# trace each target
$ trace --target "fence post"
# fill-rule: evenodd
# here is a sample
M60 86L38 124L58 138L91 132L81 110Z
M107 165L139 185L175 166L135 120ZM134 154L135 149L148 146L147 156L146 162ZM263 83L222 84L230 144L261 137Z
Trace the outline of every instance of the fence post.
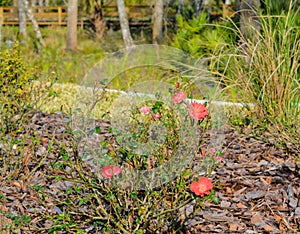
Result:
M62 23L62 8L60 5L58 8L58 24L61 25Z
M3 7L0 7L0 15L2 21L3 19Z
M226 4L222 4L222 17L225 18L228 16L229 16L228 7L230 6Z

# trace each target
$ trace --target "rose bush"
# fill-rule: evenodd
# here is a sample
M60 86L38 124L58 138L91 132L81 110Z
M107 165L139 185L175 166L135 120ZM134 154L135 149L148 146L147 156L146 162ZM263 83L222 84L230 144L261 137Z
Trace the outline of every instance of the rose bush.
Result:
M217 187L217 183L213 183L209 178L212 172L218 165L217 150L203 150L199 148L203 142L199 132L205 132L208 128L210 123L209 112L204 105L196 103L189 103L191 94L181 90L188 85L178 83L168 90L169 94L160 99L158 94L155 100L146 98L141 102L132 103L132 108L127 112L123 112L127 117L125 131L120 134L112 129L117 136L115 142L105 141L101 143L101 151L104 152L99 161L100 169L100 177L103 181L98 184L99 178L90 178L97 175L75 164L68 164L81 178L79 182L84 185L84 191L90 191L91 197L84 194L77 194L80 204L63 208L71 214L77 214L72 216L73 220L76 224L97 225L99 232L116 233L177 233L183 230L187 222L195 216L205 206L206 202L219 202L214 195L214 187ZM203 178L193 181L200 172L204 174ZM186 151L191 142L196 146L190 151ZM205 158L199 161L199 152ZM85 208L89 209L88 216ZM64 221L58 221L59 225ZM184 152L187 157L182 156Z

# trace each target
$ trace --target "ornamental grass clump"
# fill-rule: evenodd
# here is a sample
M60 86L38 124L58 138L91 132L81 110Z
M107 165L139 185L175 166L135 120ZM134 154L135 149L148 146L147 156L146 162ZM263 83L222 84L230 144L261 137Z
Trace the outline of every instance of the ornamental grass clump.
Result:
M300 140L300 89L300 47L299 8L296 1L291 1L289 8L287 12L283 12L279 15L259 15L260 31L256 30L253 38L245 37L243 33L239 30L238 25L234 30L239 37L238 43L229 44L220 51L218 56L214 58L214 64L210 66L220 77L230 101L245 103L249 107L254 104L253 108L248 109L250 114L247 118L251 123L253 127L252 133L256 136L276 145L279 145L288 151L291 155L296 156L299 160L300 150L299 144ZM242 113L239 109L237 113Z

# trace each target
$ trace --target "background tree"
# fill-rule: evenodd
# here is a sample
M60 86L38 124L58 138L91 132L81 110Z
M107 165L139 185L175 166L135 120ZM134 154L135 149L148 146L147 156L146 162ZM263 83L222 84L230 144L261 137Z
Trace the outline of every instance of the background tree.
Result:
M76 50L77 44L77 27L78 9L78 0L69 0L68 3L68 13L67 32L67 42L66 49L69 51Z
M125 46L125 48L129 48L133 46L133 40L130 31L127 14L126 12L124 0L117 0L117 4L119 16L120 23L123 39Z
M153 33L152 37L153 43L158 44L162 44L163 40L163 21L164 13L164 0L156 0L155 3L153 18Z
M193 0L193 5L194 13L194 17L198 17L198 15L199 15L202 4L202 0Z
M44 40L43 40L41 32L40 32L38 24L30 8L29 9L29 4L28 0L23 0L24 8L26 12L28 17L32 23L33 30L35 31L36 35L37 38L42 46L45 46Z
M183 4L184 6L184 0L179 0L178 5L177 13L175 14L180 15L182 14Z
M27 37L26 20L26 16L23 0L18 0L18 8L19 24L19 32L22 37L25 38Z
M36 7L37 5L37 0L31 0L31 5L32 7Z

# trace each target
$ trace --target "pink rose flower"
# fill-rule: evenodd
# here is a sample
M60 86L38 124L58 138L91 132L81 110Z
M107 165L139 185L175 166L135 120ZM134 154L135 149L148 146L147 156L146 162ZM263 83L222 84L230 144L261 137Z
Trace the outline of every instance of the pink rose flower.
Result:
M115 166L111 165L109 165L105 166L102 170L102 176L106 178L112 178L112 177L117 175L121 173L122 169L114 165Z
M218 163L222 161L222 157L218 156L216 156L216 160Z
M210 148L210 152L213 153L215 152L215 148Z
M179 91L175 92L172 98L172 101L175 103L180 103L185 99L187 98L187 94L183 91Z
M192 119L197 120L203 120L206 116L210 115L209 114L205 106L204 105L199 103L193 102L192 104L191 102L188 108L189 114Z
M145 114L149 114L149 113L151 109L151 107L145 106L144 106L140 108L140 112Z
M200 178L198 179L200 180L192 182L190 186L190 190L196 194L198 196L200 196L209 195L210 191L213 187L213 185L210 179L206 178L207 177L204 177Z
M161 118L161 114L159 113L155 113L157 114L153 114L150 116L150 120L156 121L159 120L160 116Z

